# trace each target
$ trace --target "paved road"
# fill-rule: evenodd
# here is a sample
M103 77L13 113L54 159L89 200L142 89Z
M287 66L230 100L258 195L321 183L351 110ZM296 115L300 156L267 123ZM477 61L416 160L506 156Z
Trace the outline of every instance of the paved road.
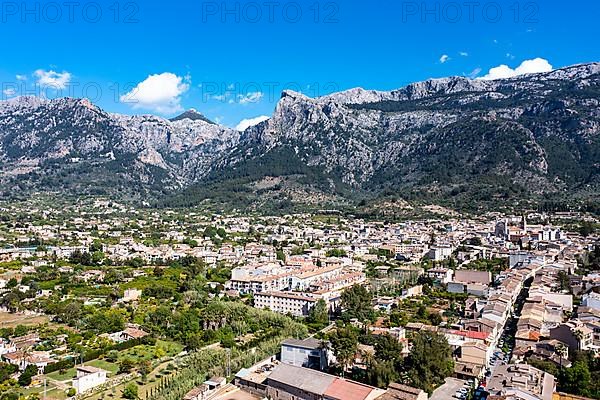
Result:
M456 399L452 396L462 387L466 381L453 378L447 378L444 384L434 391L429 400L447 400Z
M528 282L522 289L513 306L514 311L514 315L510 317L503 329L502 335L501 335L509 349L508 353L509 357L508 364L510 361L515 345L515 340L508 341L507 336L514 337L517 331L517 325L520 317L515 316L516 314L520 316L525 302L529 295L529 291L531 286L531 282ZM508 363L503 360L505 353L500 349L496 348L495 351L501 351L501 359L494 362L493 363L490 368L491 372L490 376L493 375L497 367Z

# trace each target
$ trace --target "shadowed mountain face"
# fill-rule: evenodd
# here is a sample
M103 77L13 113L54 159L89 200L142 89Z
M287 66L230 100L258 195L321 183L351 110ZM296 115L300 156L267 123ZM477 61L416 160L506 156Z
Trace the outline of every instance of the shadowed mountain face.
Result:
M585 64L546 73L492 81L449 78L416 83L392 92L380 92L355 89L315 99L292 92L284 92L271 119L240 133L213 123L197 112L190 111L170 121L150 116L125 117L106 113L84 100L63 99L48 101L24 97L0 104L0 144L1 178L6 188L68 188L87 191L92 190L179 193L171 198L175 204L191 204L205 198L288 198L294 201L321 201L325 197L349 198L395 194L408 198L482 200L538 197L550 193L568 198L597 196L600 184L600 64Z

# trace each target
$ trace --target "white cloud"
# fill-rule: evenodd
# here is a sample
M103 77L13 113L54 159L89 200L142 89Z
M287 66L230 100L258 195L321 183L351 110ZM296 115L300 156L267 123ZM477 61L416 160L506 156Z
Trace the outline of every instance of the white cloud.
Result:
M26 81L27 80L27 76L25 75L20 75L18 74L15 76L16 80L22 81Z
M261 116L257 117L248 119L244 119L237 125L235 129L239 131L243 131L252 126L258 125L260 123L269 119L269 117L267 116Z
M469 55L469 53L467 52L462 51L458 53L460 54L459 55L464 57L468 57Z
M445 54L441 56L439 61L443 64L450 60L450 57L447 55Z
M250 92L244 95L238 95L238 99L240 104L256 103L260 101L264 96L265 95L261 92Z
M478 67L477 66L468 76L472 79L474 79L481 73L482 69Z
M489 70L488 74L480 78L486 80L504 79L526 74L549 72L553 70L552 65L547 60L540 58L537 58L523 61L520 66L515 69L513 69L506 65L500 65Z
M182 111L181 100L181 95L189 89L189 77L184 78L168 72L159 74L151 75L141 82L131 91L120 98L121 102L130 104L135 109L146 109L163 114L170 114Z
M12 97L16 94L16 90L13 88L8 88L4 90L3 89L3 94L8 97Z
M67 85L71 79L71 73L64 71L61 73L56 72L52 70L46 71L41 69L37 69L33 74L37 79L37 84L43 87L47 87L57 89L65 89ZM16 77L19 79L19 76Z
M210 96L211 99L222 102L226 102L229 104L234 104L238 103L244 105L252 103L257 103L261 101L264 97L264 93L259 91L251 92L244 94L237 94L233 91L234 87L233 85L229 85L227 91L221 94L215 95Z

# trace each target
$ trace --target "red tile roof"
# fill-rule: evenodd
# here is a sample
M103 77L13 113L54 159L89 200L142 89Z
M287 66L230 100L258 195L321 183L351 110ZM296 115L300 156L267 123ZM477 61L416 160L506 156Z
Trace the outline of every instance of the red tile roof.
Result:
M489 337L489 333L487 332L481 332L466 330L451 330L450 333L472 339L485 340Z
M323 394L326 396L333 399L346 400L365 400L372 393L373 388L353 382L347 381L342 379L336 378Z
M149 334L139 329L133 328L127 328L123 330L123 333L127 334L127 335L132 337L136 339L144 337L148 335Z

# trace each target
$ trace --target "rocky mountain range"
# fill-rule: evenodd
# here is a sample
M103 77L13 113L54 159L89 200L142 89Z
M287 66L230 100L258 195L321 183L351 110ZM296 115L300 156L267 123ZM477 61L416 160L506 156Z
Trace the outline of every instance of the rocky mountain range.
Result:
M600 62L564 68L547 73L526 75L500 80L475 80L459 77L429 80L389 92L354 89L314 99L292 91L284 91L271 119L240 132L215 124L193 109L170 121L156 116L126 116L107 113L84 99L45 100L26 96L0 103L0 191L11 193L45 188L90 193L136 193L169 200L164 204L189 205L207 199L245 204L255 199L322 204L327 201L389 197L470 203L480 201L506 202L524 198L594 199L600 192Z

